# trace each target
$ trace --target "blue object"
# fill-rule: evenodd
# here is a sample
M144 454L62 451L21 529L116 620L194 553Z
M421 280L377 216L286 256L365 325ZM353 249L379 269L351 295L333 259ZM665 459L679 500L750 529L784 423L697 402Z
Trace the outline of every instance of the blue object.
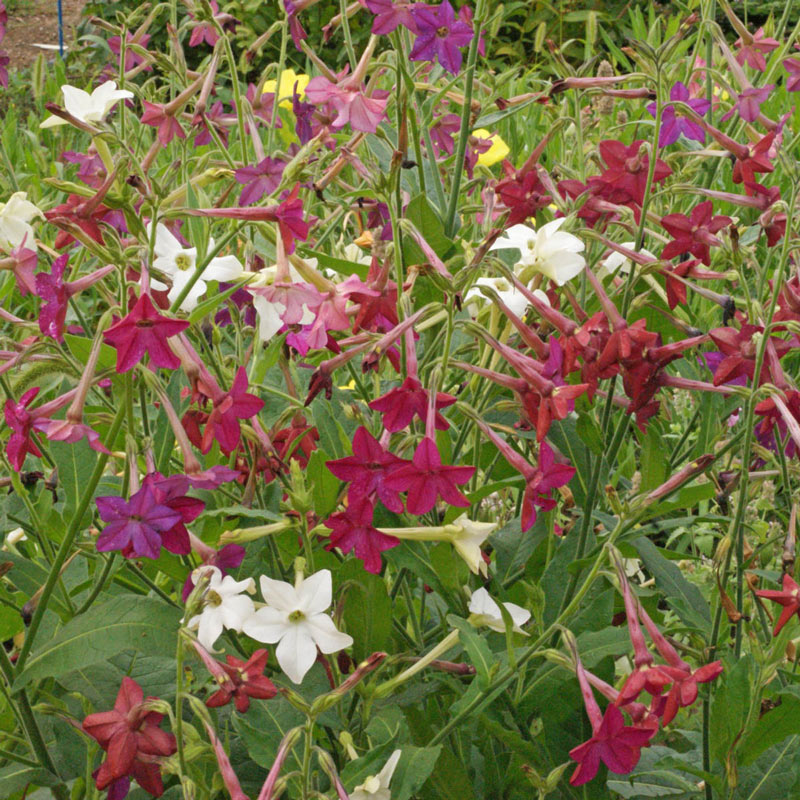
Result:
M62 0L57 0L58 22L59 55L63 60L64 54L64 38L63 23Z

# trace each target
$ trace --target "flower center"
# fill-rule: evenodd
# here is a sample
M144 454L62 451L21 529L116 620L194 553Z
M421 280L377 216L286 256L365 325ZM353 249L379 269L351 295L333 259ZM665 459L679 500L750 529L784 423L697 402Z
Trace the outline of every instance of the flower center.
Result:
M154 327L154 321L147 319L141 319L137 320L135 324L137 328L144 329L149 329Z
M206 601L207 605L214 607L219 607L222 603L222 597L216 591L212 590L208 590L206 597Z
M447 38L450 32L448 27L444 26L440 26L440 27L436 29L436 33L437 37L442 38Z
M291 623L297 623L305 620L306 616L303 612L299 610L295 610L289 614L288 619Z
M179 270L184 271L189 270L192 266L192 261L190 257L183 252L175 257L175 264Z

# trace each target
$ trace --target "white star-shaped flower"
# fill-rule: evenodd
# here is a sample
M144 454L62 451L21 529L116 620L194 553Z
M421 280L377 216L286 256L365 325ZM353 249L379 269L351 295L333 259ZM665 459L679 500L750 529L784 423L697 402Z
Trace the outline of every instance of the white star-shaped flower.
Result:
M251 577L238 582L231 576L223 576L219 568L212 566L204 566L195 571L195 579L205 574L210 574L209 584L203 597L204 607L201 613L191 618L187 624L188 629L197 629L197 639L208 650L212 650L216 641L225 628L241 633L244 622L254 614L255 608L252 600L243 593L254 593L256 584Z
M472 594L468 609L472 613L471 621L477 626L484 625L498 632L504 633L506 629L499 605L489 594L485 588L480 588ZM503 603L513 622L513 631L528 635L520 626L525 624L530 618L531 614L523 608L512 603Z
M43 215L36 205L27 200L27 192L16 192L4 203L0 203L0 249L10 252L22 246L33 251L37 250L33 229L30 223L37 218L45 219Z
M192 277L197 263L197 248L184 248L178 240L163 224L159 223L156 228L155 253L154 268L170 279L172 284L168 296L171 302L175 300ZM232 282L242 277L245 269L234 255L213 258L204 270L201 278L197 280L181 304L181 311L189 312L194 309L207 289L207 280ZM163 290L166 286L157 281L151 281L153 288ZM214 239L209 239L209 249L214 249Z
M465 561L473 573L487 575L487 566L482 554L481 546L498 525L494 523L472 521L467 518L466 514L461 514L452 524L456 531L449 539L458 553Z
M559 230L566 220L561 218L547 223L537 230L521 224L510 227L503 236L495 241L489 250L518 249L521 255L517 267L523 275L531 271L541 273L561 286L579 274L585 266L585 259L580 254L585 248L584 242L571 234Z
M402 751L397 748L391 755L379 773L374 776L370 776L350 793L350 800L391 800L391 793L389 787L390 782L401 756Z
M266 604L245 621L243 630L249 637L264 643L278 643L275 654L281 669L294 683L299 684L315 662L318 648L325 654L337 652L354 644L352 637L337 630L332 619L326 612L332 601L332 580L330 570L323 569L305 579L300 576L295 585L263 576L260 580L261 591Z
M69 85L62 86L65 110L79 120L88 124L102 122L111 109L121 100L129 99L134 97L132 92L125 90L118 90L116 81L107 81L98 87L90 94L85 91ZM69 123L58 116L52 116L41 123L40 128L49 128Z
M464 298L465 303L471 316L476 316L479 306L491 301L481 292L479 287L484 286L493 289L503 303L518 317L522 318L530 304L526 297L504 277L495 277L479 278L466 294ZM546 294L538 289L533 292L541 301L548 305L550 304Z

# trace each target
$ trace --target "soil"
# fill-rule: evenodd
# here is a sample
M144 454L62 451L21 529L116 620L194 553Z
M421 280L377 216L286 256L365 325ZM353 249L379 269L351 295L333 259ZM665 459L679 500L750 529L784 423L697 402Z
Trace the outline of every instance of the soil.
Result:
M9 54L9 69L23 69L32 65L40 52L44 53L47 60L58 56L58 50L44 49L35 46L39 44L58 46L58 21L57 0L18 0L10 3L6 0L8 8L8 21L5 38L0 44L0 48ZM84 0L62 0L65 51L73 41L73 32L79 21Z

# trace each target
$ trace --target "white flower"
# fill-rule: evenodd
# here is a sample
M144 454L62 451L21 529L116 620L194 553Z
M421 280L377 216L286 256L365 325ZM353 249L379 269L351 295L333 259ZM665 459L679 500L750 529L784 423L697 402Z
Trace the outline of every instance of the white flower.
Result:
M325 613L332 601L332 587L331 572L325 568L305 579L299 577L295 585L262 576L260 580L261 591L267 605L257 610L244 624L243 631L255 640L266 643L278 643L275 654L280 667L294 683L299 684L316 660L317 647L325 654L334 653L353 644L353 638L337 630L330 616Z
M210 573L210 581L204 596L205 605L201 613L191 618L186 626L190 629L198 629L197 638L207 650L211 650L224 628L241 633L245 622L255 611L253 601L241 593L246 592L251 593L255 592L255 582L251 577L238 582L231 576L223 576L220 570L213 566L203 566L194 571L195 580L202 575Z
M485 625L494 630L502 633L506 630L500 607L496 601L492 599L485 588L480 588L473 593L469 604L469 610L474 617L470 620L477 626ZM511 603L502 603L511 617L514 631L528 635L520 626L524 625L531 616L530 612L519 606Z
M466 514L461 514L452 524L454 531L450 539L457 552L465 561L473 573L487 575L487 566L482 555L481 546L498 525L492 523L472 521L467 518Z
M44 219L43 215L36 205L27 200L27 192L16 192L10 196L7 202L0 204L0 248L8 252L23 246L29 250L36 251L37 247L34 237L34 233L30 223L36 218Z
M605 274L612 274L619 270L624 274L628 273L630 266L630 260L622 254L616 251L612 251L602 262L601 264ZM621 247L634 251L636 245L633 241L621 243ZM645 249L641 249L639 252L646 256L656 259L654 255ZM603 276L603 271L599 271L601 276Z
M9 546L13 546L22 541L27 541L28 538L22 528L18 527L8 532L6 535L1 549L5 551Z
M537 231L525 225L520 224L512 226L491 246L490 250L519 249L521 256L517 265L523 273L530 270L541 273L555 282L559 286L563 285L581 272L585 265L585 260L580 254L585 248L584 243L573 235L559 230L566 218L560 218L545 224Z
M390 782L401 756L402 751L397 749L392 754L380 772L375 776L370 776L350 793L350 800L391 800L391 793L389 789Z
M197 248L183 248L179 241L163 224L159 223L156 228L155 257L153 267L171 279L172 285L168 295L170 301L174 301L194 274L197 260ZM207 291L207 280L232 282L240 278L244 273L244 268L235 256L231 255L212 259L183 301L180 308L187 313L196 307L201 296ZM163 284L152 280L153 289L166 288ZM215 240L209 239L209 249L213 249Z
M504 277L496 277L494 278L479 278L468 291L464 298L465 303L471 316L476 316L479 309L479 304L484 304L491 301L480 291L479 287L484 286L492 288L503 303L518 317L522 318L530 304L526 297ZM538 289L533 292L543 303L550 305L549 300L544 292Z
M134 97L132 92L125 90L118 90L116 81L107 81L95 89L91 94L70 85L62 86L65 110L74 117L81 121L89 124L101 122L115 105L121 100L129 99ZM41 123L40 128L47 128L67 124L67 121L57 116L52 116Z

